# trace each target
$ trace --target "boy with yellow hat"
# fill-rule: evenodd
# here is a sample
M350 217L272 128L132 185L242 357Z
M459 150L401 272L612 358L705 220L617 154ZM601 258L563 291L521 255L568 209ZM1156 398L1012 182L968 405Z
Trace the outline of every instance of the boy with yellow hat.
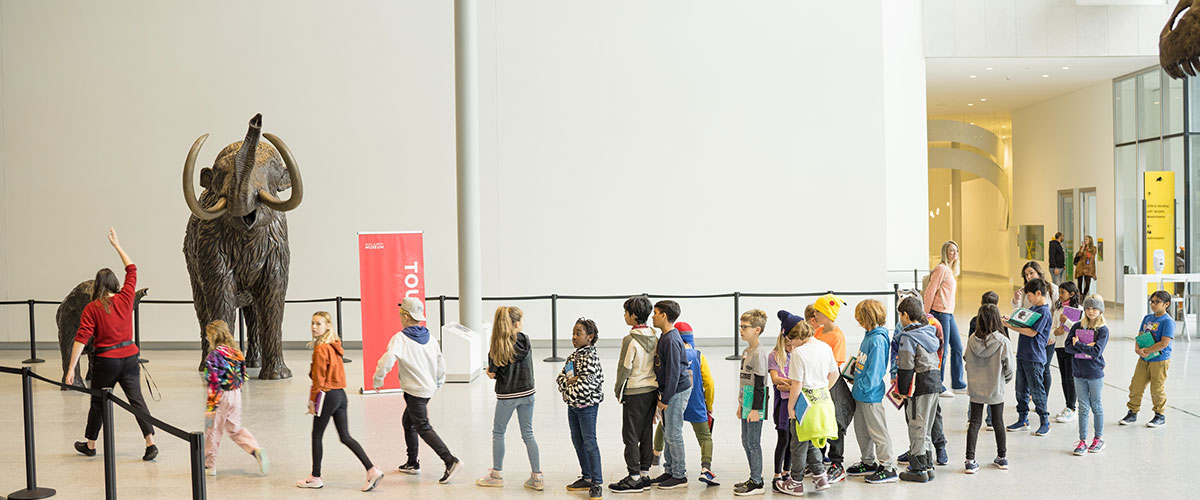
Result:
M814 304L807 307L805 313L806 320L816 331L815 338L829 345L839 366L844 366L847 360L845 334L834 324L846 302L831 293L819 297ZM840 376L830 391L835 409L838 435L836 440L830 440L826 454L831 463L828 469L828 482L835 483L845 479L844 458L844 445L846 430L851 423L855 409L855 405L852 393L844 378Z

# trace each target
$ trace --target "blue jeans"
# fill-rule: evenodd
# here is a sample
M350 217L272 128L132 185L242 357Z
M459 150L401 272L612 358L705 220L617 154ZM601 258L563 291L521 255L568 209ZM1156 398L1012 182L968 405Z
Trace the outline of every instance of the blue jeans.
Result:
M493 470L502 471L505 452L505 437L506 429L514 410L517 414L522 437L526 447L532 473L541 473L539 451L533 432L534 395L524 397L513 399L498 399L495 410L493 434Z
M1103 411L1101 399L1101 392L1103 384L1103 378L1093 379L1085 379L1076 377L1074 381L1077 395L1078 417L1078 424L1080 440L1086 440L1089 411L1094 415L1094 432L1093 437L1101 438L1103 433Z
M668 406L663 412L662 418L664 423L665 444L664 449L664 471L676 479L686 479L685 451L682 431L683 421L683 415L692 391L690 387L674 394L668 402Z
M1016 386L1017 410L1021 421L1026 420L1029 410L1029 400L1031 397L1037 413L1044 423L1048 421L1047 397L1046 389L1043 385L1043 376L1044 364L1030 361L1017 360Z
M761 439L763 421L751 422L747 420L741 420L741 441L748 460L750 472L750 480L757 483L763 483L762 477L763 459Z
M603 481L600 452L596 435L598 404L582 408L568 406L568 421L572 440L581 469L581 475L583 479L599 484Z
M941 378L944 382L945 372L950 371L952 381L951 388L957 390L967 389L964 373L964 346L953 314L934 311L930 313L941 323L948 348L944 349L942 363ZM949 366L949 371L945 368Z

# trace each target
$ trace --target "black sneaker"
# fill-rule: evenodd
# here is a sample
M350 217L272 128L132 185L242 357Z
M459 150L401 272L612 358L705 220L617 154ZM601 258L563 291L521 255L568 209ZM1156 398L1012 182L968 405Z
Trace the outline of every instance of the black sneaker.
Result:
M650 476L648 471L643 471L640 475L639 483L643 489L649 489L653 487L652 480Z
M685 478L677 478L667 475L667 479L657 483L656 485L658 489L666 490L680 488L686 488L688 485L688 480Z
M925 483L929 481L929 477L926 471L906 471L900 472L898 476L900 480L910 482Z
M879 469L878 464L870 464L870 465L860 462L846 469L846 474L852 477L865 476L869 475Z
M461 461L455 457L453 461L446 465L446 468L443 475L439 480L439 483L443 484L447 484L450 480L461 468Z
M1147 427L1154 428L1163 426L1166 424L1165 415L1156 413L1152 420L1146 424Z
M734 489L734 496L747 496L764 494L765 491L763 483L759 483L747 480L749 481L737 485Z
M1137 412L1128 411L1125 417L1119 421L1119 425L1131 425L1136 423L1137 419Z
M865 481L870 484L880 484L898 482L898 475L895 469L880 466L876 471L865 478Z
M659 476L649 480L649 485L656 485L666 481L673 478L670 474L665 472Z
M410 475L416 475L420 474L420 467L418 462L412 461L414 462L407 462L404 464L400 465L397 469L399 472Z
M159 451L156 445L151 445L146 448L142 461L153 461L159 455Z
M947 452L945 448L940 448L936 450L936 465L940 466L944 466L949 464L949 460Z
M593 483L589 489L589 492L588 496L589 500L600 500L602 497L603 488L599 484Z
M589 491L593 485L592 482L581 477L577 480L566 487L567 491Z
M609 489L616 493L639 493L645 491L645 486L643 486L643 479L634 479L630 476L628 476L615 483L609 484Z
M75 442L74 447L77 452L85 456L92 457L96 455L96 450L92 448L88 448L86 442L80 441L82 442Z
M772 490L776 492L783 493L781 486L782 483L786 481L786 478L781 477L779 478L773 478L771 484Z
M827 469L827 480L829 484L835 484L844 480L846 476L846 471L842 464L836 462L832 462Z
M905 451L907 452L902 453L897 459L898 464L899 463L909 463L909 452Z

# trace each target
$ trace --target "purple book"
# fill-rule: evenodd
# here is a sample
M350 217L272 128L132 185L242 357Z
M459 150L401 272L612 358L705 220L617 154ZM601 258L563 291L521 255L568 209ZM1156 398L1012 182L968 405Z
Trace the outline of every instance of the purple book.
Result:
M1069 306L1065 306L1062 311L1063 315L1071 322L1076 323L1082 319L1083 313L1082 309Z
M326 394L326 391L319 391L314 404L314 410L315 416L319 417L322 413L323 408Z
M1075 331L1076 339L1076 343L1083 344L1088 344L1095 341L1095 330L1080 329ZM1089 355L1081 353L1076 353L1074 356L1075 359L1093 359L1093 357Z

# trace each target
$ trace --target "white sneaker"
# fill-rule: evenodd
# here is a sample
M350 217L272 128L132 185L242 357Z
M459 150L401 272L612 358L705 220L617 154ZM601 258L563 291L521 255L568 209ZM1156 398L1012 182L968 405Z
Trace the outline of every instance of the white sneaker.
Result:
M205 474L208 476L216 476L216 474L215 467L211 468L206 466L205 470Z
M1069 408L1064 408L1055 418L1056 422L1061 423L1066 423L1074 421L1077 419L1077 415L1075 411L1074 411Z
M376 467L374 467L367 472L366 482L360 491L366 492L370 491L376 488L376 487L383 478L384 474L381 470Z
M952 399L955 397L953 391L949 390L945 390L939 394L939 398Z
M318 489L324 486L322 479L318 477L314 477L310 475L305 479L297 481L297 487L301 488L305 488Z

